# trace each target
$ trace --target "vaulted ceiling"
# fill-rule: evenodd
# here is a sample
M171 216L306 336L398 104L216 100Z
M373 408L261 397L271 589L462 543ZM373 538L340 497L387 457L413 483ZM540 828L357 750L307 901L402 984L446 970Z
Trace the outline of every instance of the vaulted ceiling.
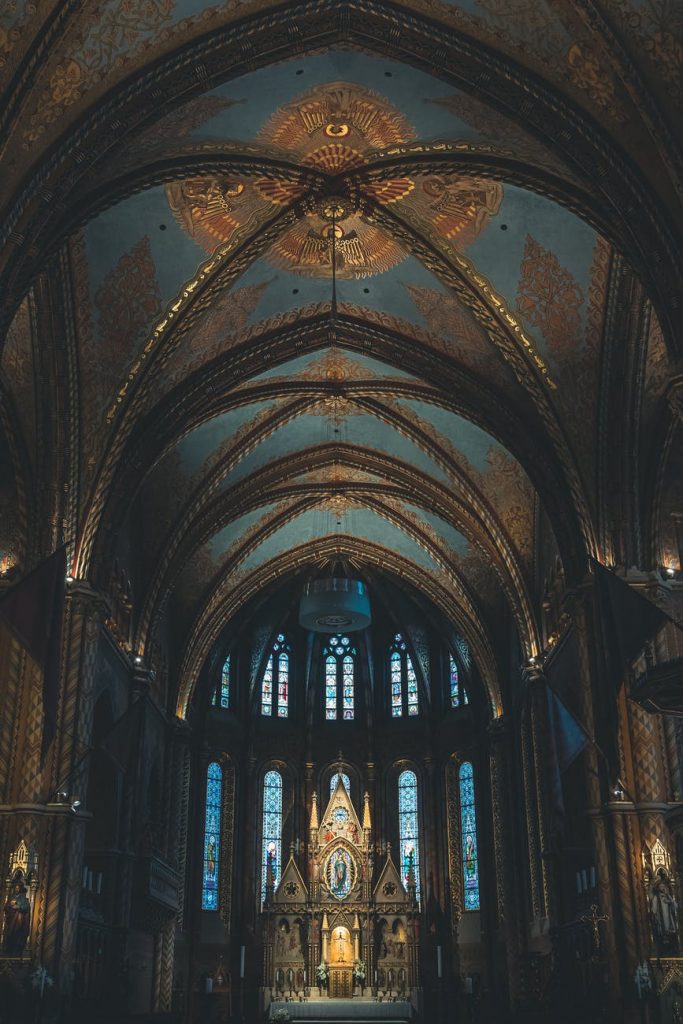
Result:
M1 366L5 401L0 512L5 511L0 559L27 564L46 539L30 533L42 496L41 352L54 347L62 444L53 443L64 498L51 512L69 545L73 573L107 590L115 572L131 580L131 651L147 658L162 634L178 679L177 710L184 715L204 658L228 621L260 586L342 554L357 566L382 566L428 594L468 640L495 711L500 710L501 622L511 618L527 658L544 646L542 567L555 557L578 583L591 556L646 565L676 559L671 516L680 505L665 481L675 473L677 412L663 399L677 370L672 298L677 286L672 92L678 58L671 17L617 0L549 4L502 0L400 4L227 4L210 7L188 0L101 4L16 5L0 19L0 57L8 85L7 130L0 166L17 186L6 194L1 278L7 331ZM623 444L615 468L608 453Z

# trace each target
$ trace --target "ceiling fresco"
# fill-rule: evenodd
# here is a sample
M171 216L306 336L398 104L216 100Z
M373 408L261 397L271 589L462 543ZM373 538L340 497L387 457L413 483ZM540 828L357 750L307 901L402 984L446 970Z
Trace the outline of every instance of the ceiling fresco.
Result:
M149 410L177 406L191 380L200 390L235 361L223 412L176 421L164 450L158 450L118 532L118 559L132 567L142 624L161 581L160 559L184 583L177 614L187 623L193 601L203 601L223 569L247 574L288 548L314 540L325 529L319 487L348 501L373 461L402 465L477 508L465 531L484 530L489 539L475 543L435 511L398 497L392 469L364 478L382 497L382 510L361 503L344 525L373 527L366 540L376 543L393 514L403 526L421 518L426 535L442 538L444 559L460 565L489 622L495 621L504 589L526 607L532 576L536 492L526 472L500 441L456 412L409 394L422 386L422 372L398 360L345 349L343 335L316 351L280 359L274 349L279 333L330 317L333 276L337 315L398 337L408 357L412 345L461 367L523 413L529 404L521 374L483 320L450 284L454 267L464 267L517 317L555 381L546 407L565 413L565 429L576 448L589 448L590 411L597 373L604 267L596 268L596 251L609 258L610 247L572 212L516 185L449 173L362 178L378 155L418 142L423 135L480 138L470 102L421 73L409 84L404 70L362 55L309 57L299 77L289 65L270 70L270 88L249 89L238 81L203 98L193 136L277 155L291 167L307 168L331 180L353 173L354 190L308 199L308 186L289 177L229 174L175 179L123 200L90 221L71 240L71 256L79 295L83 412L91 449L84 478L96 480L97 467L116 431L115 398L138 375L152 431L158 422ZM297 211L272 244L260 245L212 294L152 371L142 363L154 325L193 291L198 269L217 254L255 245L266 225L282 211ZM335 470L296 474L299 498L278 490L278 466L336 445L345 453ZM274 474L256 506L226 524L222 508ZM433 557L392 520L406 558ZM274 354L273 366L247 365L252 346L263 344ZM215 506L216 534L206 522L199 547L191 542L192 530ZM139 145L164 145L169 125L162 120ZM495 570L484 554L493 539L503 554ZM299 508L308 487L319 511ZM242 539L266 536L245 555ZM265 71L246 77L264 85Z
M598 23L588 24L566 0L419 0L339 5L346 36L323 24L326 4L270 5L269 0L104 2L64 10L17 1L0 11L0 72L14 82L5 115L13 119L0 160L25 187L3 229L14 248L0 270L16 300L0 361L3 436L0 502L9 524L0 538L0 565L30 543L16 509L25 494L42 503L38 457L49 416L59 419L57 452L73 449L77 467L60 488L74 519L67 541L73 572L107 591L111 564L131 583L131 625L122 643L141 656L163 643L170 663L184 667L181 715L205 657L228 616L266 580L327 565L341 555L405 578L456 623L490 682L511 621L527 658L543 644L542 564L558 561L577 586L609 520L602 486L604 399L622 342L642 371L641 442L637 472L647 488L656 438L675 436L668 389L675 366L665 313L653 313L669 252L654 227L670 192L672 166L656 98L670 91L679 54L670 39L677 22L668 5L604 0L626 48L607 47ZM666 502L649 492L640 509L666 560L675 560L678 454L657 472L671 482ZM51 12L63 18L30 84L17 63ZM42 406L40 381L67 372L75 405L68 418ZM403 62L396 38L406 53L433 53L433 75ZM31 292L22 260L25 247L43 261ZM619 317L628 302L639 308L634 336L626 339ZM652 103L635 105L640 74L652 84ZM632 265L624 255L635 238L644 250ZM614 185L633 177L637 184L626 197ZM46 364L45 334L56 353L54 368ZM64 191L51 186L64 163ZM55 525L67 518L61 505L50 514Z
M170 0L156 0L135 6L126 0L111 0L98 6L96 14L88 8L72 20L48 60L23 127L21 142L27 149L77 114L91 97L154 58L207 31L267 8L266 0L211 5ZM482 40L551 78L558 88L572 95L615 130L628 124L630 132L637 132L637 117L623 80L627 69L615 68L606 55L598 32L587 24L570 4L533 3L528 0L416 0L403 5ZM624 0L610 0L608 5L630 54L654 85L661 81L663 89L675 88L681 57L675 34L681 18L666 0L652 6ZM30 18L34 8L19 1L7 6L0 25L1 70L8 72L31 41L50 5L42 5L40 15Z

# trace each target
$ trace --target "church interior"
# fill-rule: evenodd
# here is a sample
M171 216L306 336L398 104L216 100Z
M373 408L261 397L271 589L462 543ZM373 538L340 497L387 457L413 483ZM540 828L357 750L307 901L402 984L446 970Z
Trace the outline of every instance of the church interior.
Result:
M0 14L0 1024L260 1024L269 1021L462 1024L683 1024L683 383L681 212L682 7L666 0L9 0Z

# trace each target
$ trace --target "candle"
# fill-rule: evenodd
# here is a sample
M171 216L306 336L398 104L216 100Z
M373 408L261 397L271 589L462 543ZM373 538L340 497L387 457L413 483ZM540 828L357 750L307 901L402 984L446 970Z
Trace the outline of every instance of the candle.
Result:
M581 875L579 871L577 871L576 874L576 879L577 893L580 895L582 892Z
M102 879L103 877L101 872L99 872L97 878L97 894L101 896L102 883Z
M591 865L590 872L590 882L591 888L596 888L596 874L595 867Z
M583 890L584 892L588 889L588 884L587 873L585 869L582 869L581 875L582 875Z
M241 946L240 961L240 978L243 979L245 974L245 946L243 945Z
M87 889L88 867L86 866L83 867L83 871L82 888Z
M442 978L442 949L441 945L437 945L437 969L438 979Z
M93 890L93 873L89 868L88 873L88 889L91 893Z
M205 979L205 994L211 994L213 990L213 980L210 976Z
M473 981L471 976L466 976L465 979L464 988L465 994L472 994L473 990Z

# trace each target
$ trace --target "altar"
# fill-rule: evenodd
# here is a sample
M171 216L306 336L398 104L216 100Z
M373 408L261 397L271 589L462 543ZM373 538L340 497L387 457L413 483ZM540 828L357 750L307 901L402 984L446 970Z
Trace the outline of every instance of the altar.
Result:
M262 913L263 951L262 1008L283 1004L300 1019L378 1019L408 1020L405 1009L416 1000L418 983L419 912L412 856L404 866L403 878L388 849L383 864L376 864L368 793L364 798L361 818L357 813L340 774L324 812L320 817L315 793L311 804L307 850L303 865L298 864L293 848L280 878L269 853L266 865L266 890ZM345 1015L328 1015L327 1008L346 1006ZM318 1007L312 1015L301 1007ZM366 1016L354 1016L359 1008Z

